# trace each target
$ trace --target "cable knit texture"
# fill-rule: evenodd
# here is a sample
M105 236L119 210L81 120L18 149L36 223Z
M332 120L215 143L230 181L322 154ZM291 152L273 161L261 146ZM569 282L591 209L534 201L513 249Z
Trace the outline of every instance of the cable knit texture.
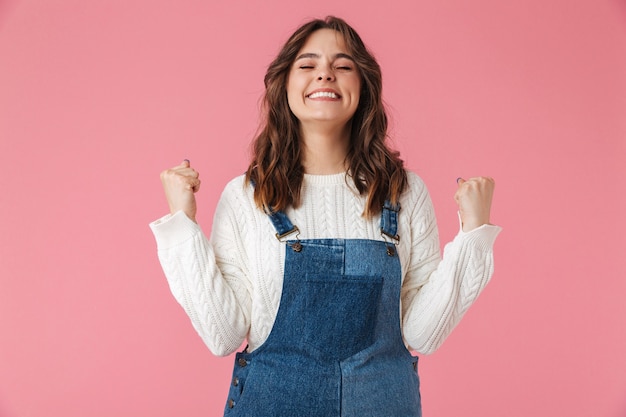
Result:
M181 212L166 216L150 224L157 242L159 259L174 296L188 314L195 329L212 352L221 356L231 354L247 339L250 352L259 347L268 337L277 314L282 290L285 245L276 239L274 229L267 215L254 205L252 187L244 185L244 176L232 180L225 188L216 209L210 241L203 233L200 227ZM429 195L421 179L408 171L409 187L402 197L398 228L400 239L397 247L402 267L401 321L404 340L408 348L426 354L435 351L450 333L493 275L493 244L500 230L497 226L485 225L467 233L460 231L453 241L446 245L442 260L435 216ZM368 220L362 216L366 198L359 195L349 177L344 174L330 175L305 175L302 193L302 205L296 209L290 208L285 212L300 231L300 239L338 238L383 240L380 231L380 215Z

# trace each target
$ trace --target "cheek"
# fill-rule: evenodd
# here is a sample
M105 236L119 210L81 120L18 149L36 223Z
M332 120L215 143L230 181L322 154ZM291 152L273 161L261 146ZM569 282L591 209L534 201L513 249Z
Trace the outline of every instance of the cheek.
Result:
M296 89L293 88L293 84L288 82L286 86L287 103L290 110L296 116L298 112L298 104L300 103L299 96Z
M296 78L291 80L287 85L287 103L292 114L299 120L306 115L307 109L305 102L304 94L306 87L306 83L296 77Z
M354 106L357 107L360 101L361 93L361 89L362 87L359 79L357 81L354 86Z
M297 96L293 91L288 88L287 89L286 93L287 97L287 103L292 112L293 112L294 108L294 106L297 106Z
M355 82L355 87L354 87L357 92L360 97L362 87L362 83L360 78L356 78L358 79Z
M293 79L292 77L288 77L286 84L286 92L289 105L291 107L301 95L299 85L297 79Z
M354 100L358 102L361 94L361 90L362 86L361 82L360 77L358 78L350 79L349 82L349 88L351 92L353 99Z

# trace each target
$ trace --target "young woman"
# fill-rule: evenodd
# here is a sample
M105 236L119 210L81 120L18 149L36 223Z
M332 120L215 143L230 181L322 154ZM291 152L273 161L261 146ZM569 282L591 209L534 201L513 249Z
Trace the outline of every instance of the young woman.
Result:
M438 234L431 201L423 183L415 174L405 171L397 153L386 145L387 119L381 98L381 71L355 31L341 19L332 17L303 24L289 39L265 75L264 123L254 143L254 153L246 174L232 180L226 187L217 206L210 241L195 222L196 206L194 195L200 187L199 175L187 161L160 174L171 213L151 224L158 245L159 257L174 296L186 311L200 336L215 355L231 355L247 340L248 347L236 355L225 416L421 416L417 358L409 352L431 353L442 343L490 279L493 269L492 247L500 228L488 224L494 183L490 178L459 179L456 195L462 228L440 257Z

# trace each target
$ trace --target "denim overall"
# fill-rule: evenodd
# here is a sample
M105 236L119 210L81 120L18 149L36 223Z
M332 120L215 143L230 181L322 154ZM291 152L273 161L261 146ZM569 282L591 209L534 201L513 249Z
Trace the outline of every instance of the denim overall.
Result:
M358 239L323 239L297 240L298 230L283 212L270 212L269 216L280 240L295 233L295 240L286 240L286 246L283 290L275 323L266 341L253 352L244 351L236 354L233 376L224 416L240 417L421 417L421 403L416 358L407 351L401 335L400 314L401 266L393 241L397 241L397 214L399 207L386 202L381 217L381 231L385 241Z

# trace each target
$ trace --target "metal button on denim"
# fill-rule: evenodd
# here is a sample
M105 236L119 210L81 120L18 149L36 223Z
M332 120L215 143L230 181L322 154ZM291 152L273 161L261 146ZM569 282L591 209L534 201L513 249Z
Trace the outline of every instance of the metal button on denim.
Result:
M238 364L242 367L245 367L247 365L247 361L245 359L241 358L238 360Z
M232 409L233 408L235 404L234 400L230 399L229 399L228 403L228 407Z
M234 377L232 382L233 386L238 386L239 384L239 379L236 377Z

